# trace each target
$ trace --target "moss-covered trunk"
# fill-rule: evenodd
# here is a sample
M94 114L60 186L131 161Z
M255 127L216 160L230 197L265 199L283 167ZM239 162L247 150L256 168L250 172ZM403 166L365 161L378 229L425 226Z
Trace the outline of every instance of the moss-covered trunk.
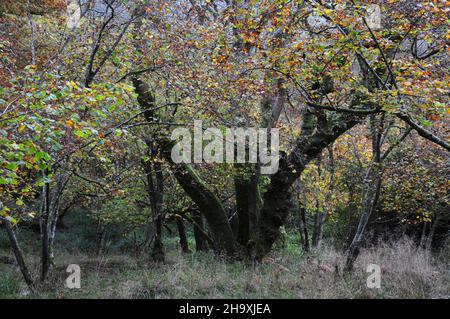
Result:
M291 205L291 197L290 188L296 179L300 177L306 166L309 162L317 156L329 145L345 132L354 126L360 121L360 117L350 114L341 114L332 118L326 119L326 123L321 123L312 134L302 134L296 142L294 149L289 156L284 156L280 159L280 163L278 172L272 175L270 184L263 197L263 205L260 215L257 230L250 243L252 257L259 260L269 253L273 245L280 235L280 227L285 224Z
M234 236L228 220L226 212L220 200L206 184L201 178L192 165L185 163L174 163L171 156L171 152L174 142L170 140L168 136L158 136L157 143L157 147L162 156L170 165L171 170L173 174L182 188L198 207L200 211L205 217L209 228L214 238L216 246L215 249L220 253L224 253L229 256L236 256L239 252L237 242ZM155 103L154 97L148 85L138 78L134 77L133 82L138 97L138 101L147 122L153 122Z

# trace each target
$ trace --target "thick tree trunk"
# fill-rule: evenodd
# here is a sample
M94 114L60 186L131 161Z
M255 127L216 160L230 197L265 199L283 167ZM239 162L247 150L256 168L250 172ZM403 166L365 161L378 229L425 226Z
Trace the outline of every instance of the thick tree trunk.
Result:
M220 253L225 252L228 256L235 257L239 252L238 245L227 217L227 214L219 199L206 185L191 165L184 163L174 164L171 159L170 150L170 142L165 149L165 157L168 162L172 164L172 171L181 187L195 203L198 207L201 213L204 215L216 244L215 249Z
M164 178L160 161L161 157L161 145L156 144L151 133L149 137L144 140L148 148L148 153L150 160L142 162L146 176L147 184L147 191L150 199L153 216L153 220L155 228L151 255L153 260L157 262L164 262L165 258L162 237L163 215L162 207L163 203L163 197L164 187L163 182ZM148 122L152 122L155 114L155 98L148 85L138 78L134 77L133 82L138 98L137 98L145 119Z
M198 207L200 211L205 217L216 244L216 249L219 253L224 252L229 256L235 256L239 251L237 242L235 238L229 223L226 212L219 199L207 186L192 166L192 165L184 163L174 163L171 157L171 150L174 142L169 140L168 136L159 136L158 143L158 149L162 154L166 161L171 165L171 169L179 184ZM148 85L138 78L134 76L133 83L138 97L137 99L147 122L153 122L155 100Z
M246 245L249 239L250 223L249 194L251 191L249 183L245 182L248 181L243 178L235 178L236 201L237 217L238 228L237 231L237 241L242 245Z
M235 178L236 205L238 220L238 225L237 240L241 245L246 246L250 238L250 234L255 231L259 216L259 210L261 206L261 198L259 192L259 188L258 184L259 176L255 167L246 167L249 169L243 172L238 174Z
M325 127L318 127L314 134L306 136L302 135L297 141L294 149L289 156L281 158L278 172L272 175L270 184L266 192L263 197L264 201L259 222L257 231L251 242L252 254L252 258L261 259L271 250L273 244L280 236L279 228L284 224L288 215L290 206L290 187L301 174L309 162L322 152L321 151L333 142L345 132L357 124L361 118L355 115L349 114L340 114L329 120L330 123Z

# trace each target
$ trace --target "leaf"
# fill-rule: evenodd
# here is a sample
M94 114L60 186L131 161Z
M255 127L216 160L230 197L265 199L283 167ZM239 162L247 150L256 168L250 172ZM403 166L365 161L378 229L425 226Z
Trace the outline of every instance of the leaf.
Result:
M432 122L428 120L423 119L419 121L421 122L420 123L424 126L428 127L432 125Z
M81 130L76 130L75 129L74 134L77 136L83 139L87 138L89 135Z
M18 131L20 133L21 133L25 130L26 126L22 124L22 125L19 126Z
M11 171L15 171L13 172L17 171L18 167L18 164L14 162L11 162L7 164L6 163L5 168Z

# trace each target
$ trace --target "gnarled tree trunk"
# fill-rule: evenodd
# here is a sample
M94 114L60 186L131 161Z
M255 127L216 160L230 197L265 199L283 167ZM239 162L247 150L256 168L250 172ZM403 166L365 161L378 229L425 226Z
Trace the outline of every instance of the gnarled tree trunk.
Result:
M205 217L216 244L215 249L219 252L224 252L229 256L234 256L239 252L238 245L229 223L225 209L217 196L208 187L201 178L192 165L185 163L174 163L171 156L171 150L174 142L169 140L167 136L160 136L158 147L164 158L170 165L173 174L182 188L195 203L198 207L200 211ZM148 85L138 78L134 76L133 81L138 98L138 101L148 123L153 121L154 98Z
M257 231L251 242L252 250L252 256L258 260L263 258L271 249L273 245L280 235L280 227L284 225L290 209L290 188L296 179L300 177L307 164L319 154L325 148L337 139L342 134L360 122L360 117L352 114L340 114L328 121L327 125L320 125L312 135L306 136L302 135L297 141L294 149L290 155L281 158L278 172L273 175L268 189L263 197L264 203L261 211L261 215Z

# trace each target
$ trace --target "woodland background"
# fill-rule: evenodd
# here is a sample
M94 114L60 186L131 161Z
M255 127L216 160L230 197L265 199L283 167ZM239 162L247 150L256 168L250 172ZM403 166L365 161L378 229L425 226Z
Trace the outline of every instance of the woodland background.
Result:
M9 298L346 298L450 298L449 114L450 1L394 1L192 0L162 1L130 0L0 0L0 297ZM207 126L223 129L236 127L279 128L281 147L280 169L273 175L261 175L260 164L179 164L172 162L170 133L174 127L191 127L197 118ZM82 289L68 290L64 285L68 264L79 264L82 271ZM383 287L374 290L366 287L367 264L381 265Z

